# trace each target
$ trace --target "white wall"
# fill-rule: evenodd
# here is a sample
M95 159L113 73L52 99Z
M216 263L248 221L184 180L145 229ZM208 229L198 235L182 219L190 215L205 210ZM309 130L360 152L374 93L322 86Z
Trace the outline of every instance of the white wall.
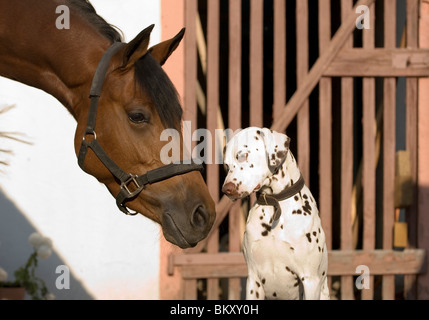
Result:
M7 159L11 164L6 167L0 166L0 199L0 265L9 272L9 277L13 279L13 271L24 263L31 251L26 239L31 232L37 231L53 239L55 254L48 259L40 261L38 273L46 282L50 290L59 299L157 299L159 295L159 238L163 236L158 225L141 216L127 217L117 209L114 199L103 185L99 184L94 178L86 174L78 167L73 145L76 122L56 99L41 91L0 77L0 106L15 104L15 108L0 116L0 131L17 131L23 133L33 146L0 139L0 149L11 149L15 152L11 156L0 153L0 160ZM124 1L104 0L91 0L97 12L109 22L122 30L128 42L139 32L152 23L156 24L151 40L153 44L160 41L161 24L160 0L128 0ZM71 290L56 290L55 285L55 267L63 263L71 269Z

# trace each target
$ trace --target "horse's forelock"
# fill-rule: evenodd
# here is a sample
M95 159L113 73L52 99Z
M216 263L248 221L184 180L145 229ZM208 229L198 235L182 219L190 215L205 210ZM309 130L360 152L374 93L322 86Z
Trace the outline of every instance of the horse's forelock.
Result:
M161 121L165 128L173 128L179 131L183 112L178 93L172 82L157 61L152 57L149 52L135 63L135 77L137 84L145 93L149 95L155 106L161 120Z

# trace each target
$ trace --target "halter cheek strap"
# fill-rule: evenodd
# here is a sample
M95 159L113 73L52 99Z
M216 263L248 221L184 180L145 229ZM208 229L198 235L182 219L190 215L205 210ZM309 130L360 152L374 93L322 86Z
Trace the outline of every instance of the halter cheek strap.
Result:
M141 193L147 184L151 184L165 180L175 176L185 174L194 171L203 171L203 165L191 162L191 164L179 164L173 163L147 172L140 176L128 173L121 169L106 153L98 141L95 129L98 103L110 61L114 54L120 50L125 44L120 42L117 42L107 49L100 61L94 75L90 92L90 96L91 101L87 123L78 156L78 164L85 172L84 164L88 149L91 149L103 164L120 183L120 191L116 198L116 202L119 209L127 215L135 215L138 213L131 213L127 208L125 204L126 202L135 198ZM91 140L86 138L92 136Z

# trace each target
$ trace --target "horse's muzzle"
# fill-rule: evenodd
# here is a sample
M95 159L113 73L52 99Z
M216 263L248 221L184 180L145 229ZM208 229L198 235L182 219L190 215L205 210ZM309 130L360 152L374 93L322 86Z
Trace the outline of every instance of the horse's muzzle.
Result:
M197 205L189 217L178 212L167 211L163 214L162 225L164 236L167 240L183 249L194 247L198 244L198 242L206 238L214 222L214 214L212 214L206 209L204 205Z

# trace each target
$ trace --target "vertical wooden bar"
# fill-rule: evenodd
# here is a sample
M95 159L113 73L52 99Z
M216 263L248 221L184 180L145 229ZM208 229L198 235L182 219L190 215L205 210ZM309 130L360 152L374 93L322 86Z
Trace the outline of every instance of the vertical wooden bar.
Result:
M395 209L394 202L395 156L396 146L396 133L395 129L396 113L396 78L384 78L384 85L383 128L383 249L388 250L393 249L393 230ZM384 0L384 48L396 48L396 3L389 0ZM384 275L382 281L382 299L387 300L393 300L395 297L395 275Z
M407 78L406 83L406 150L410 153L411 161L411 173L413 181L413 186L416 186L417 182L417 131L418 93L418 78ZM418 18L419 0L407 0L407 48L418 48ZM417 248L417 195L417 188L414 187L414 198L413 205L406 209L406 219L408 223L409 244L409 248ZM405 275L404 282L405 290L407 299L417 299L416 284L417 279L415 275Z
M177 272L172 276L167 273L169 257L172 255L180 254L184 251L171 244L164 237L160 237L159 291L160 299L182 299L187 296L183 289L184 283L180 272ZM185 19L185 0L161 0L161 7L162 19L161 24L161 39L166 40L172 37L186 24ZM185 45L182 43L164 65L163 68L177 89L179 96L183 98L185 94L185 79L184 75L185 61ZM194 291L196 292L196 285Z
M274 82L273 103L273 119L277 118L284 110L284 106L286 105L286 0L274 0L274 51L273 55L274 63L273 78Z
M184 39L185 53L185 85L184 108L184 112L183 119L190 122L191 127L189 129L191 133L198 128L197 127L197 60L196 24L197 18L197 13L198 7L197 0L186 0L185 7L186 35ZM191 147L190 153L194 146L188 146Z
M352 245L351 207L352 201L353 177L353 88L353 78L346 77L341 79L341 191L341 244L341 250L350 250L354 249ZM353 276L341 276L341 300L354 300L353 285ZM353 13L353 0L341 0L341 14L343 23ZM353 36L351 35L345 44L343 48L353 48Z
M328 250L332 250L332 78L321 78L319 85L319 187L319 203L320 215L323 229L325 233L325 237ZM330 42L331 38L331 8L330 3L325 0L319 0L319 55L323 54ZM331 287L331 277L329 277L328 282L329 287Z
M241 41L241 0L230 0L229 3L229 89L228 106L229 122L228 127L235 131L241 127ZM242 217L241 212L241 201L236 201L229 211L229 252L241 252L241 230L240 226ZM240 300L240 295L241 283L240 278L230 278L228 282L228 299L233 300Z
M363 81L363 176L362 174L363 182L363 250L373 250L375 247L375 192L376 182L375 178L376 172L375 137L376 137L375 126L375 78L364 78ZM363 35L363 47L366 49L373 49L375 46L375 35L374 31L375 25L375 3L369 7L370 11L370 29L362 29ZM370 284L369 289L362 290L362 300L373 300L373 276L370 276Z
M418 234L418 247L424 249L429 253L429 215L426 213L429 206L429 167L423 164L429 163L429 133L429 89L429 78L420 78L419 83L418 118L418 181L419 190L418 191L418 219L420 227ZM419 48L429 48L429 2L421 2L420 6L419 39ZM426 273L418 276L418 281L417 285L419 294L418 296L419 300L429 300L429 274ZM426 265L429 257L426 254Z
M211 134L212 148L212 155L215 155L215 130L217 127L217 113L219 102L219 31L220 5L219 0L211 0L207 2L207 13L208 17L207 24L207 79L207 128ZM219 200L219 166L213 163L207 165L207 184L211 195L216 204ZM217 300L219 297L219 283L218 279L207 279L207 296L209 300ZM219 249L219 233L217 229L213 233L207 244L207 251L210 253L216 253Z
M197 83L197 54L196 31L196 23L198 7L197 0L186 0L185 5L185 12L186 34L184 39L185 51L185 81L184 112L183 121L188 121L189 127L184 128L184 133L187 129L187 134L192 134L197 127L197 95L196 91ZM184 280L184 299L195 300L197 297L197 280ZM191 145L186 146L189 150L189 156L192 157L191 153L196 142L191 143ZM189 157L184 154L185 159Z
M297 50L297 83L298 87L302 84L308 73L309 61L308 23L308 0L301 0L296 2L296 6ZM310 119L309 106L309 100L308 98L304 101L303 105L298 113L297 120L297 134L298 138L297 159L301 171L307 185L310 186L310 127L309 123Z
M261 127L263 126L263 19L264 7L263 0L252 0L250 3L250 78L250 92L249 96L250 100L250 125Z

